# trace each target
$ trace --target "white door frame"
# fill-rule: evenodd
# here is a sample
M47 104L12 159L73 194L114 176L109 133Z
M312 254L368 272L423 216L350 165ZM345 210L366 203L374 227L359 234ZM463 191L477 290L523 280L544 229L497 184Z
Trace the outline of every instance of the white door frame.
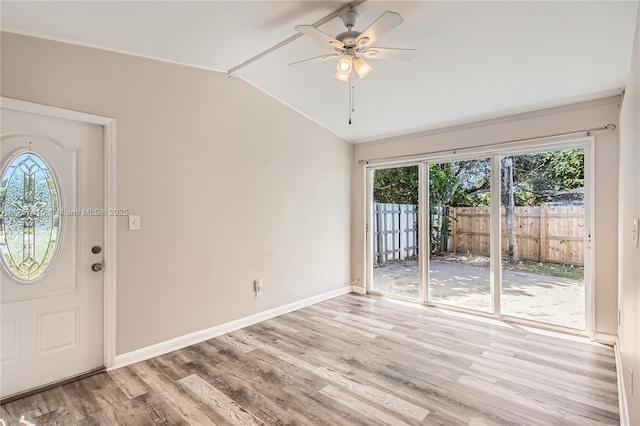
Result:
M79 122L103 126L104 154L104 203L106 211L116 208L116 124L115 119L19 100L0 96L0 107L5 109ZM108 368L113 365L115 357L116 317L116 216L105 214L104 224L104 283L104 367Z

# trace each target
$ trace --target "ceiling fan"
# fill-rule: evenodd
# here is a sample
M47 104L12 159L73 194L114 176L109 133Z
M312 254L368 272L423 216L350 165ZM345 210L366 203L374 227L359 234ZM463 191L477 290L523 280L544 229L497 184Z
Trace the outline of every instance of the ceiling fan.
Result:
M293 65L311 61L320 61L340 57L337 64L335 78L343 82L348 82L353 68L361 79L366 77L373 69L363 58L376 59L399 60L407 61L413 59L417 53L417 49L373 47L373 45L380 37L393 29L404 21L401 15L395 12L387 11L377 18L371 25L361 32L352 30L359 14L351 8L339 15L347 30L333 37L310 25L299 25L295 27L298 32L310 36L335 49L338 53L327 54L291 63Z

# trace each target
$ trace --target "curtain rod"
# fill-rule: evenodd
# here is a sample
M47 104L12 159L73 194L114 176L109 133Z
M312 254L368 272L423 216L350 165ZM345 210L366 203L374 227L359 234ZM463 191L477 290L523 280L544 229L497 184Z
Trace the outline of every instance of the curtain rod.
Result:
M448 149L414 154L386 157L377 159L361 160L363 159L358 160L358 165L366 165L373 161L384 161L404 159L409 160L419 157L436 154L451 152L455 154L461 152L465 152L471 150L477 150L478 148L495 147L499 145L510 144L546 139L565 136L570 136L584 134L590 136L591 132L607 130L612 131L618 127L614 124L610 123L606 125L594 128L590 128L576 131L552 134L537 137L517 139L468 147L456 149Z
M298 32L292 36L260 53L236 66L227 71L228 76L233 76L237 71L247 66L265 56L277 50L302 36L303 34ZM351 8L355 8L368 0L355 0L343 6L321 19L310 25L314 27L317 27L341 15L345 11Z

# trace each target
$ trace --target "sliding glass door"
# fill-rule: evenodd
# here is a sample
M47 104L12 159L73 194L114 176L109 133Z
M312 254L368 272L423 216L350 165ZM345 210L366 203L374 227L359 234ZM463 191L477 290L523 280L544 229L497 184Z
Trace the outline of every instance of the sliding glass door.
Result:
M482 156L441 158L416 165L371 169L369 177L370 218L368 222L370 255L370 278L368 287L370 291L471 311L478 311L523 322L536 322L565 329L587 330L591 312L588 302L590 248L591 238L589 212L590 140L579 144L496 151Z
M501 310L503 315L581 330L585 329L585 283L584 279L586 214L585 209L585 175L584 148L569 149L501 156L502 176L501 185L502 235L502 281Z
M372 256L373 262L372 289L384 293L418 300L420 281L418 252L419 244L418 231L419 165L411 166L390 168L374 170L372 180L373 184L372 213L371 227L372 231Z
M490 157L457 161L430 163L428 180L429 224L430 247L429 254L428 295L430 301L467 309L492 312L492 294L490 262L490 243L491 164Z

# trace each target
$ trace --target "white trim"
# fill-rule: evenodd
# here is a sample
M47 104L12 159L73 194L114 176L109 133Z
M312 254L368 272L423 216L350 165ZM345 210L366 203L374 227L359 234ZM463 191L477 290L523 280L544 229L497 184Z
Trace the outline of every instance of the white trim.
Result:
M105 314L104 323L104 363L107 368L113 365L116 352L116 252L117 245L116 240L116 216L108 215L105 218L104 245L105 280L104 295L104 310ZM112 120L104 126L104 138L105 204L107 211L117 208L116 189L116 120Z
M598 332L593 332L592 337L591 335L592 340L593 340L599 343L612 346L616 344L617 338L615 335L606 333Z
M430 196L429 189L430 184L429 179L429 163L425 162L419 163L418 184L418 230L429 230L431 225L430 223L431 219L429 212L429 200ZM419 232L418 250L419 258L419 301L426 304L429 299L429 288L428 284L430 279L430 248L429 231L425 232Z
M115 121L114 119L90 114L82 112L55 107L6 97L0 97L0 107L11 110L25 112L74 121L105 126Z
M105 209L116 209L116 167L115 162L116 143L115 120L111 118L14 99L0 96L0 107L7 109L84 123L100 125L104 127L104 175ZM104 366L108 368L112 365L115 355L116 323L116 217L105 216L104 242L105 264L109 266L105 269L104 282Z
M501 316L502 280L502 272L501 257L502 253L501 204L501 178L502 174L501 165L501 159L499 153L490 157L491 166L490 187L490 281L492 302L491 300L492 311L496 316Z
M351 288L351 292L354 293L365 295L367 293L364 287L356 285L352 285Z
M363 287L366 293L370 292L373 287L373 231L374 227L373 220L373 195L374 173L370 168L363 168L365 181L365 223L365 254L364 258L365 262L365 279L363 283Z
M622 359L619 347L619 342L616 336L615 340L614 351L615 355L617 376L618 396L619 404L620 426L629 426L629 416L627 399L626 392L624 384L624 375L622 369Z
M107 369L112 370L123 367L193 345L272 318L352 292L352 286L346 286L331 291L307 298L232 321L202 330L186 334L172 339L122 354L116 356L114 364Z

